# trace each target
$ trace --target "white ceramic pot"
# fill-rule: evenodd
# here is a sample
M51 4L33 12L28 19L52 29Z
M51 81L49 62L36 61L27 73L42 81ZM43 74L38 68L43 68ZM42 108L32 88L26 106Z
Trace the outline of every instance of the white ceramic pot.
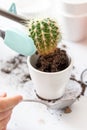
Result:
M60 98L64 94L66 86L67 86L71 72L73 64L71 57L70 59L70 63L68 67L66 69L59 72L53 72L51 73L47 72L43 72L36 69L35 66L37 59L38 58L36 54L33 55L27 58L27 63L29 68L29 72L31 76L36 92L41 98L52 100L50 99L56 99Z

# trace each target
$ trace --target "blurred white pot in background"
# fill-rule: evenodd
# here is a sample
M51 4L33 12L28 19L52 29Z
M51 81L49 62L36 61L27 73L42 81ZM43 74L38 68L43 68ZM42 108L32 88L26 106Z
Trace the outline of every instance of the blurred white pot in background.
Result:
M15 0L15 1L17 8L18 13L28 18L35 18L44 16L44 17L49 15L50 7L51 5L50 0L25 0L19 1L21 0Z
M58 16L59 18L58 19L61 26L61 28L63 35L64 39L77 42L78 41L85 40L87 37L87 0L62 0L61 5L61 7L58 13L59 13Z

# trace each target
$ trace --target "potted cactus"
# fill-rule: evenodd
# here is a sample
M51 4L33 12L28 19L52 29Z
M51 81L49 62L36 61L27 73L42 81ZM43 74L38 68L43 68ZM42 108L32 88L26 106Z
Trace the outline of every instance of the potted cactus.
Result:
M34 41L35 44L37 49L37 53L33 54L32 56L28 57L27 62L29 67L29 71L35 88L36 92L37 95L42 98L46 100L50 100L57 99L63 96L67 84L70 76L70 74L72 67L72 60L70 56L65 52L67 51L60 49L62 48L57 47L57 44L60 42L61 38L61 34L58 26L56 21L52 19L48 18L43 18L45 19L38 20L34 20L30 23L28 27L29 31L29 36L31 36Z

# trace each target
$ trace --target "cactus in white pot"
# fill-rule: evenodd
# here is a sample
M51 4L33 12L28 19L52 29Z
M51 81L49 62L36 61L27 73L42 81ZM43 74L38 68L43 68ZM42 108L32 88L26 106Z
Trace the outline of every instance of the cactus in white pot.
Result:
M36 20L32 20L28 27L29 31L29 36L31 36L34 41L35 44L38 52L38 54L35 54L28 58L27 62L29 66L29 71L33 82L36 90L37 96L38 94L41 98L48 99L56 99L61 97L64 93L66 85L69 79L70 73L70 71L72 67L72 61L67 54L66 51L63 50L57 47L58 44L61 39L61 35L59 27L56 21L52 19L48 18L43 18L45 19ZM63 71L64 69L64 73Z

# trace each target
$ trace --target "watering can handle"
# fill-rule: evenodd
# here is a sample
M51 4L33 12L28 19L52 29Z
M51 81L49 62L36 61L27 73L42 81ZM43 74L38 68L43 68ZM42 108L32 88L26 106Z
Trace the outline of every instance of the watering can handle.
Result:
M13 20L24 25L25 22L26 24L26 21L30 21L29 20L25 18L14 14L0 8L0 15L1 15L8 18Z

